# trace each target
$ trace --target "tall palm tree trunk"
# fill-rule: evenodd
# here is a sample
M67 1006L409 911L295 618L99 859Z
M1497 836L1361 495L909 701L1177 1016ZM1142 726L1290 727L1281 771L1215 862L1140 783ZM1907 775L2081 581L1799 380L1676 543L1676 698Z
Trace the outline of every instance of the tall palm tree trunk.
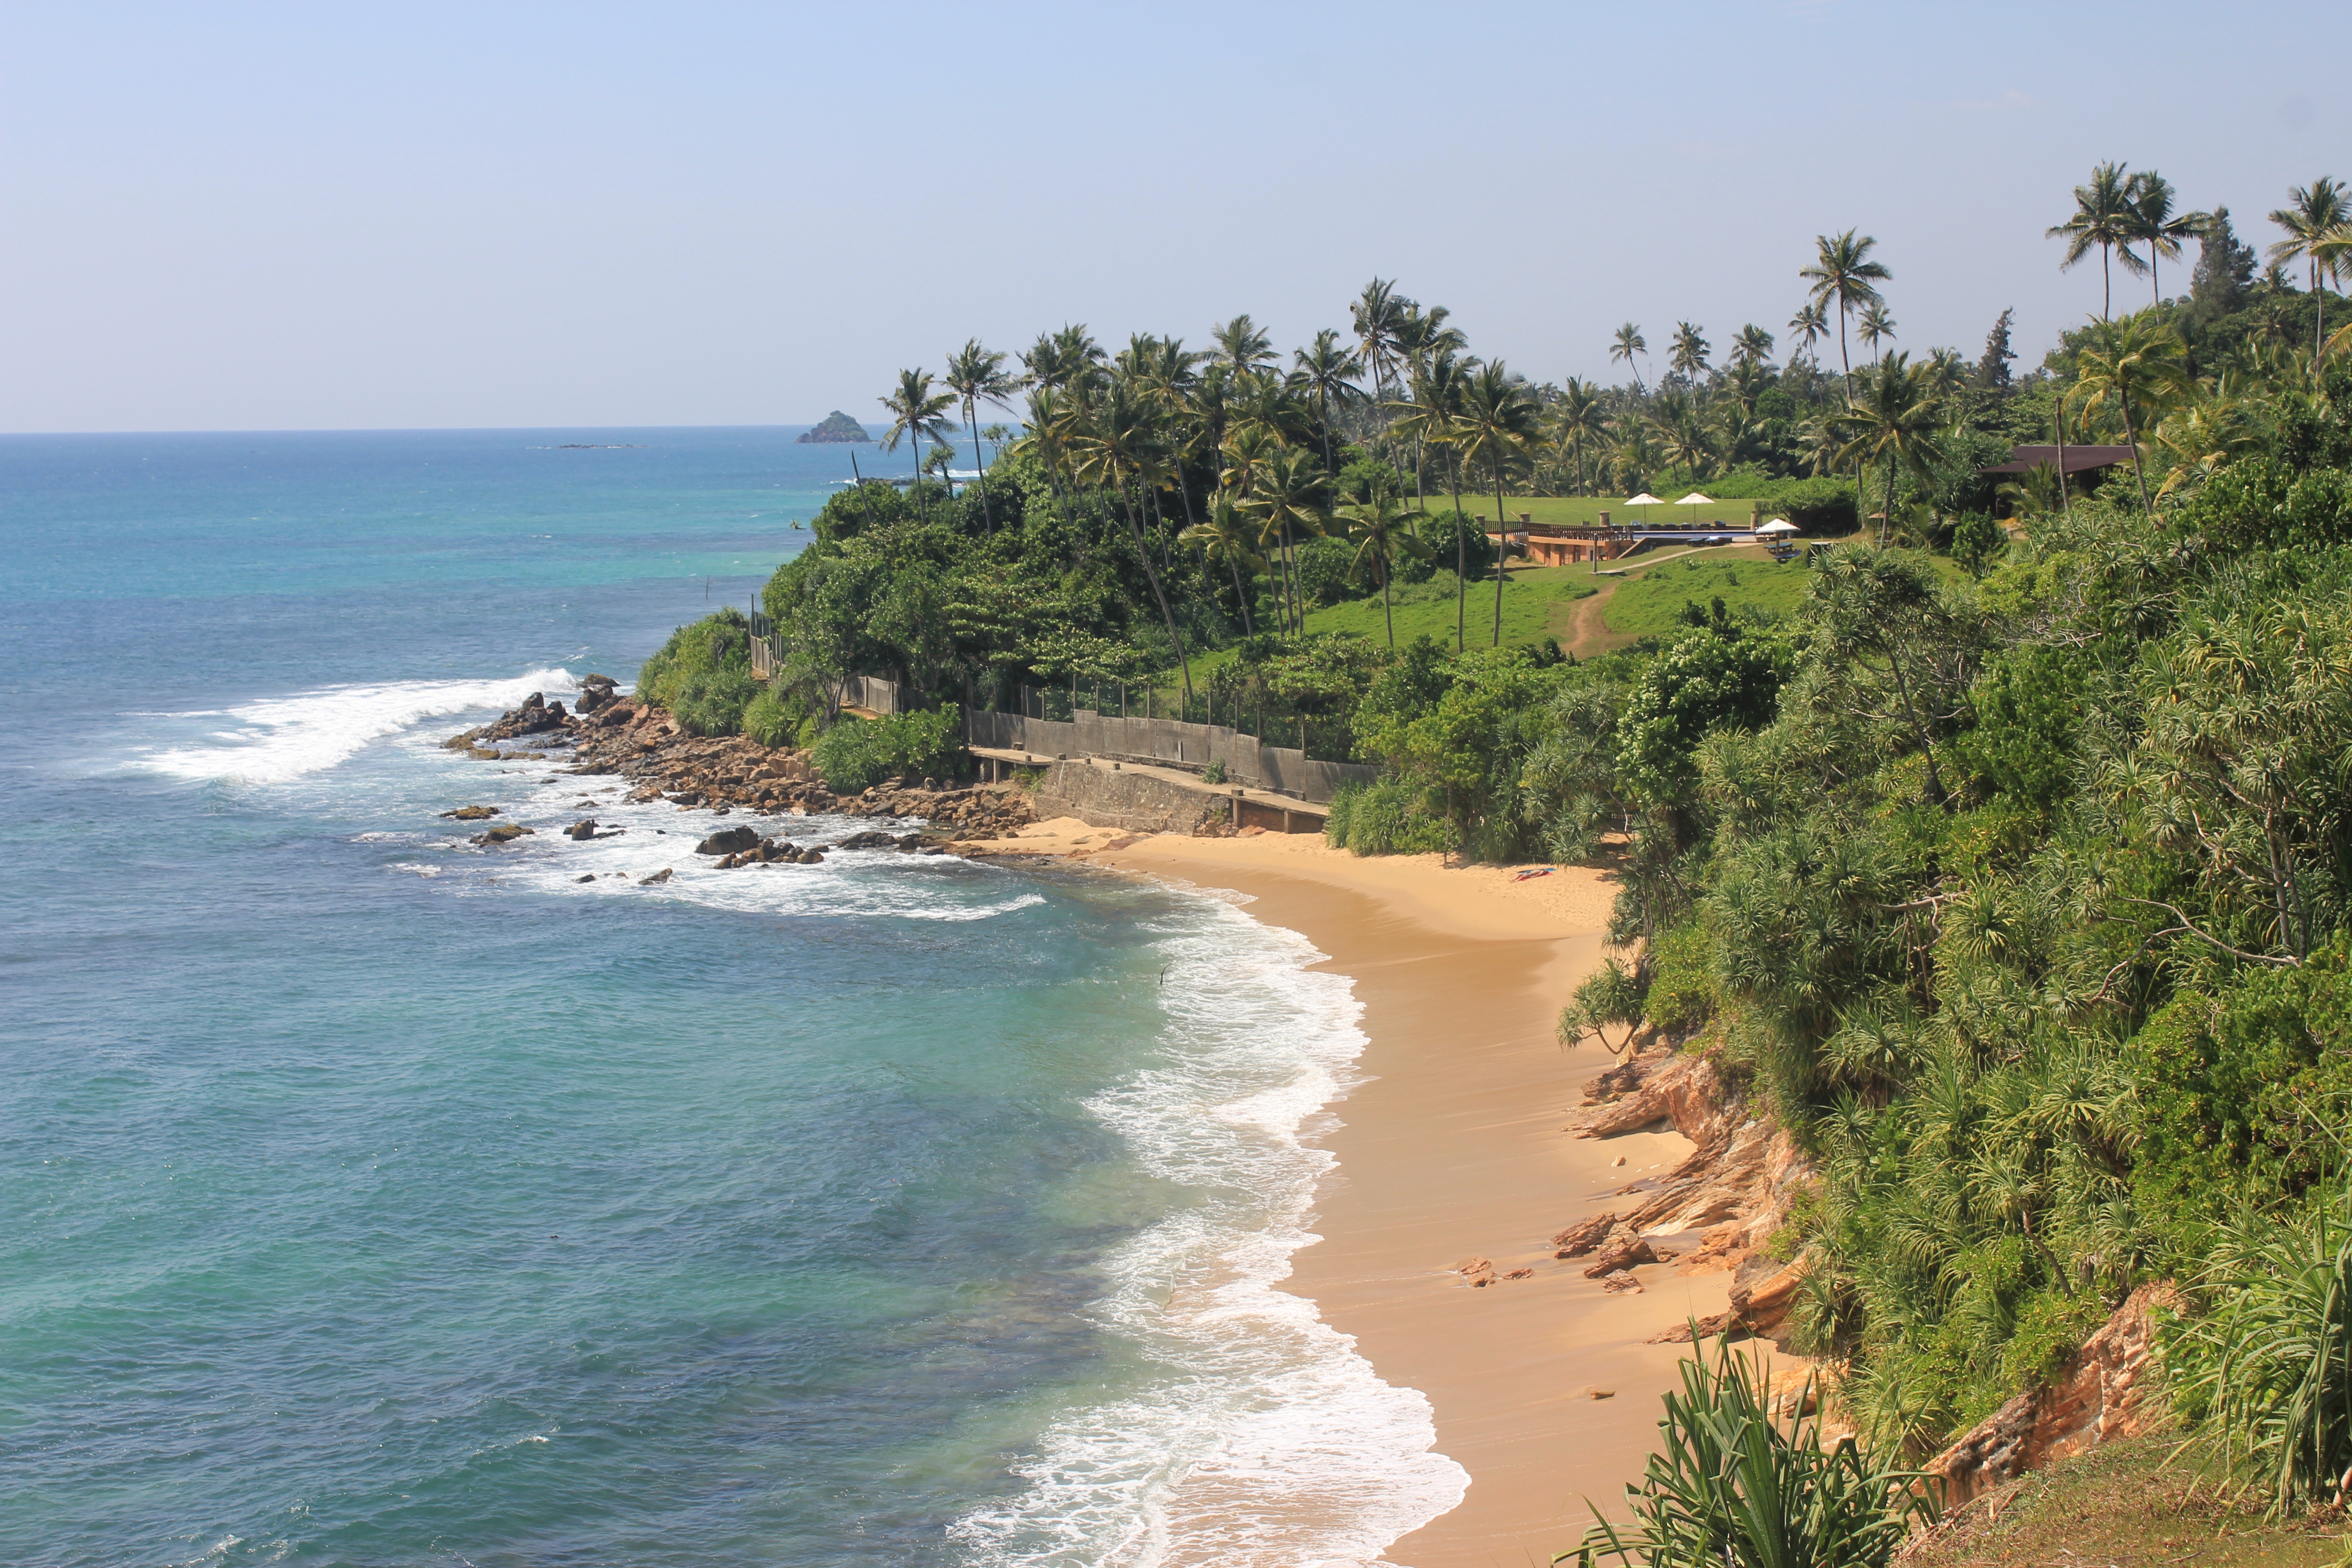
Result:
M2126 439L2132 446L2137 487L2142 497L2144 515L2153 519L2153 510L2145 478L2144 463L2138 449L2127 390L2123 391L2119 398L2126 429Z
M1395 647L1392 611L1390 594L1390 573L1388 561L1384 558L1380 562L1384 619L1386 624L1388 644L1392 653Z
M1508 546L1507 527L1504 518L1503 478L1502 465L1498 458L1495 465L1496 496L1497 506L1497 529L1496 584L1492 647L1499 647L1504 591Z
M1147 542L1126 489L1122 484L1119 497L1139 561L1142 565L1179 657L1187 708L1192 693L1189 672L1189 663L1182 638L1160 577L1150 560Z
M2053 403L2053 426L2056 438L2058 479L2062 502L2062 517L2071 523L2071 489L2065 470L2065 447L2063 416L2064 396L2063 390Z
M989 532L993 533L992 507L986 488L985 462L982 446L976 424L976 405L968 399L967 404L968 421L974 439L975 460L980 475L979 488L982 496L984 516Z
M1249 596L1239 575L1237 561L1229 553L1228 558L1229 573L1233 581L1242 618L1244 622L1245 637L1255 637Z
M1461 506L1459 466L1455 453L1449 447L1447 453L1451 492L1454 500L1454 521L1457 547L1457 653L1466 648L1466 535Z

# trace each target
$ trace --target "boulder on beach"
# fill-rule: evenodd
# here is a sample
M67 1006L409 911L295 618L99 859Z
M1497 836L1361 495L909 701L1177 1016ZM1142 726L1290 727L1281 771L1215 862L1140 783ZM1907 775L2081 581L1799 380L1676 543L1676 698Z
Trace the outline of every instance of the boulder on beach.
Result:
M704 839L696 846L695 852L701 855L724 856L735 854L753 847L761 842L761 836L755 827L745 825L725 829Z
M656 885L668 882L673 878L673 869L666 868L640 879L638 885L645 886Z
M506 844L522 836L533 834L534 829L510 823L501 825L474 837L471 842L479 847L494 847Z
M481 820L499 815L502 808L490 805L472 805L438 814L444 818L463 821Z
M593 818L580 821L564 830L567 837L574 840L587 840L596 836L598 823Z

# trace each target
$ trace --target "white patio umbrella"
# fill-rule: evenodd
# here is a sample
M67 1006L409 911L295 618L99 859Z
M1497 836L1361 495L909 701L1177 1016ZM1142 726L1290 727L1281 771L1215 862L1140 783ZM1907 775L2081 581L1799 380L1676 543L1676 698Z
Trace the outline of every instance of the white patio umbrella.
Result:
M1665 503L1662 499L1645 491L1640 494L1627 498L1623 504L1628 508L1638 507L1646 508Z
M1694 510L1692 522L1696 523L1696 510L1697 506L1716 504L1713 500L1697 491L1694 490L1673 504L1691 506Z
M1800 530L1784 518L1777 518L1757 527L1754 531L1758 536L1797 533Z

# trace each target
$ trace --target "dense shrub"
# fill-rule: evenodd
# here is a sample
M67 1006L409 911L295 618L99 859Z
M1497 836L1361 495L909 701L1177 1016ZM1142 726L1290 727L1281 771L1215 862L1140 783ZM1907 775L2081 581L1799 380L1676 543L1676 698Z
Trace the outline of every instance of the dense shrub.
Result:
M1384 779L1369 785L1345 785L1335 794L1325 832L1326 842L1359 856L1440 852L1451 845L1448 826L1442 814L1429 811L1423 790L1401 780Z
M750 626L742 613L730 607L677 629L640 668L636 688L639 698L667 708L686 731L702 736L739 733L745 710L762 691L750 667Z
M1311 606L1333 605L1361 595L1368 586L1377 588L1377 584L1360 584L1349 581L1354 551L1344 540L1327 537L1307 540L1296 548L1296 574L1299 592Z
M770 685L748 704L742 715L741 733L768 747L811 745L818 732L815 719L809 713L804 699L797 692Z
M2352 542L2352 474L2333 468L2297 472L2272 458L2257 456L2234 463L2210 479L2186 511L2186 521L2215 543L2228 549L2330 545Z
M962 744L961 712L952 703L939 710L899 714L871 720L845 718L817 738L811 756L814 768L829 787L841 792L858 791L893 777L951 774L958 769Z
M1651 1025L1668 1035L1685 1036L1707 1021L1717 1010L1717 1003L1711 966L1709 942L1701 921L1693 918L1658 934L1643 955L1649 973L1649 988L1644 1005L1644 1016Z
M1496 549L1486 531L1491 523L1474 515L1447 510L1425 513L1415 528L1417 537L1429 552L1433 568L1453 572L1457 566L1457 525L1462 556L1462 574L1476 582L1492 568ZM1410 580L1408 574L1401 569L1398 576Z

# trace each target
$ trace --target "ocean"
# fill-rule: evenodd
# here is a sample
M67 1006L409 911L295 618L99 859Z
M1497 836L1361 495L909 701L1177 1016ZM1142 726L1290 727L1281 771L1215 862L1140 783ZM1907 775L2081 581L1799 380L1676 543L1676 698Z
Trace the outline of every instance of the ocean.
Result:
M1387 1384L1304 1301L1279 1289L1330 1158L1316 1145L1362 1045L1349 982L1309 969L1315 951L1213 895L1088 875L847 851L819 866L721 874L691 854L706 814L619 803L615 780L463 760L436 742L538 690L566 699L591 670L625 680L677 623L751 597L849 465L848 447L793 445L789 428L0 437L0 837L10 889L0 914L0 1560L14 1564L1259 1564L1357 1563L1458 1500L1466 1478L1439 1454L1422 1395ZM441 812L479 802L541 831L507 850L478 849ZM627 835L580 845L547 831L592 809ZM671 867L668 885L583 875Z

